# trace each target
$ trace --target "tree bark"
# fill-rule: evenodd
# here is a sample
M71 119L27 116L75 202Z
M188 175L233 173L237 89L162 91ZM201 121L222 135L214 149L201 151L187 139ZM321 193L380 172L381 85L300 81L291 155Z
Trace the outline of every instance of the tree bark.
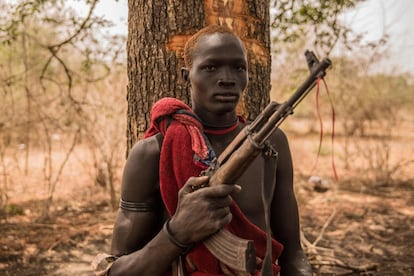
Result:
M249 64L249 85L242 99L239 112L249 119L254 118L269 101L271 60L270 55L269 0L208 0L198 1L164 0L143 1L129 0L128 5L128 29L127 52L128 79L127 94L128 107L127 118L127 152L139 138L140 139L145 131L149 127L150 117L150 111L152 104L162 97L174 97L190 104L189 92L181 79L180 71L184 64L182 53L185 43L189 37L205 26L214 24L227 25L243 40L247 48Z

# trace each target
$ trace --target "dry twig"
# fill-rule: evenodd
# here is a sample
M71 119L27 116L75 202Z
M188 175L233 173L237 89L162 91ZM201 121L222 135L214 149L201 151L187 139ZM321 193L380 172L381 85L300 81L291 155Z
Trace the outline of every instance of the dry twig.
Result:
M333 249L321 247L317 245L322 239L325 232L327 228L331 223L336 214L336 210L335 208L324 224L317 238L312 242L307 239L301 230L301 239L302 245L307 253L309 257L311 265L315 267L319 268L323 266L329 266L341 268L349 271L351 271L341 275L347 275L350 273L366 273L372 271L376 271L378 267L378 264L364 264L359 266L348 264L334 257L335 253Z

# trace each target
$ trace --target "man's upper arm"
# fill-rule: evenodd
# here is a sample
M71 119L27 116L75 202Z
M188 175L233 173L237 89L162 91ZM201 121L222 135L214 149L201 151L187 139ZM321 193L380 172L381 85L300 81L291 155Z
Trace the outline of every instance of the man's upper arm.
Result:
M279 263L281 266L281 275L312 275L312 269L301 247L300 240L299 215L298 208L293 185L293 169L292 160L287 138L281 130L276 131L276 148L279 154L276 185L274 197L272 204L272 214L271 219L272 229L277 240L284 245L284 249L279 259Z
M155 136L139 141L132 149L125 165L122 178L122 184L121 199L129 204L136 203L143 207L142 210L134 211L120 208L118 212L114 228L111 253L115 255L121 255L128 254L144 246L158 231L162 222L162 215L163 209L158 186L159 160L159 146L156 135Z
M278 153L278 157L276 177L276 184L274 198L272 204L272 229L276 238L284 245L286 250L290 249L285 247L295 248L300 243L299 238L299 222L298 209L293 186L293 170L292 159L288 142L286 135L280 130L278 130L273 137L276 149Z

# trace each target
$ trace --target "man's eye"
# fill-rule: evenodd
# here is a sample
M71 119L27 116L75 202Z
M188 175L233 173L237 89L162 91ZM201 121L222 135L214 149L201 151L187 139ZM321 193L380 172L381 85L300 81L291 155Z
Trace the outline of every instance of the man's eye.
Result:
M246 70L246 66L242 65L238 65L237 67L236 65L236 70L239 71L245 71Z
M206 65L204 68L204 70L208 71L212 71L216 70L216 66L212 65Z

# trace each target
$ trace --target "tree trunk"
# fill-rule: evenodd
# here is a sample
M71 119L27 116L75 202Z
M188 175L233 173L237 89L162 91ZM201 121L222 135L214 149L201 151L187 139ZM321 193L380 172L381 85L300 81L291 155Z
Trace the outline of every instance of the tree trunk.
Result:
M232 29L241 37L245 44L248 52L249 66L249 85L243 97L239 112L250 119L254 118L269 101L271 60L270 55L269 0L208 0L198 1L164 0L143 1L129 0L128 5L129 12L128 25L127 56L128 76L127 99L128 103L127 122L127 145L128 151L143 134L149 126L149 115L152 104L162 97L174 97L190 104L189 92L180 77L180 69L184 66L183 55L183 48L188 38L200 29L206 26L215 24L226 25Z

